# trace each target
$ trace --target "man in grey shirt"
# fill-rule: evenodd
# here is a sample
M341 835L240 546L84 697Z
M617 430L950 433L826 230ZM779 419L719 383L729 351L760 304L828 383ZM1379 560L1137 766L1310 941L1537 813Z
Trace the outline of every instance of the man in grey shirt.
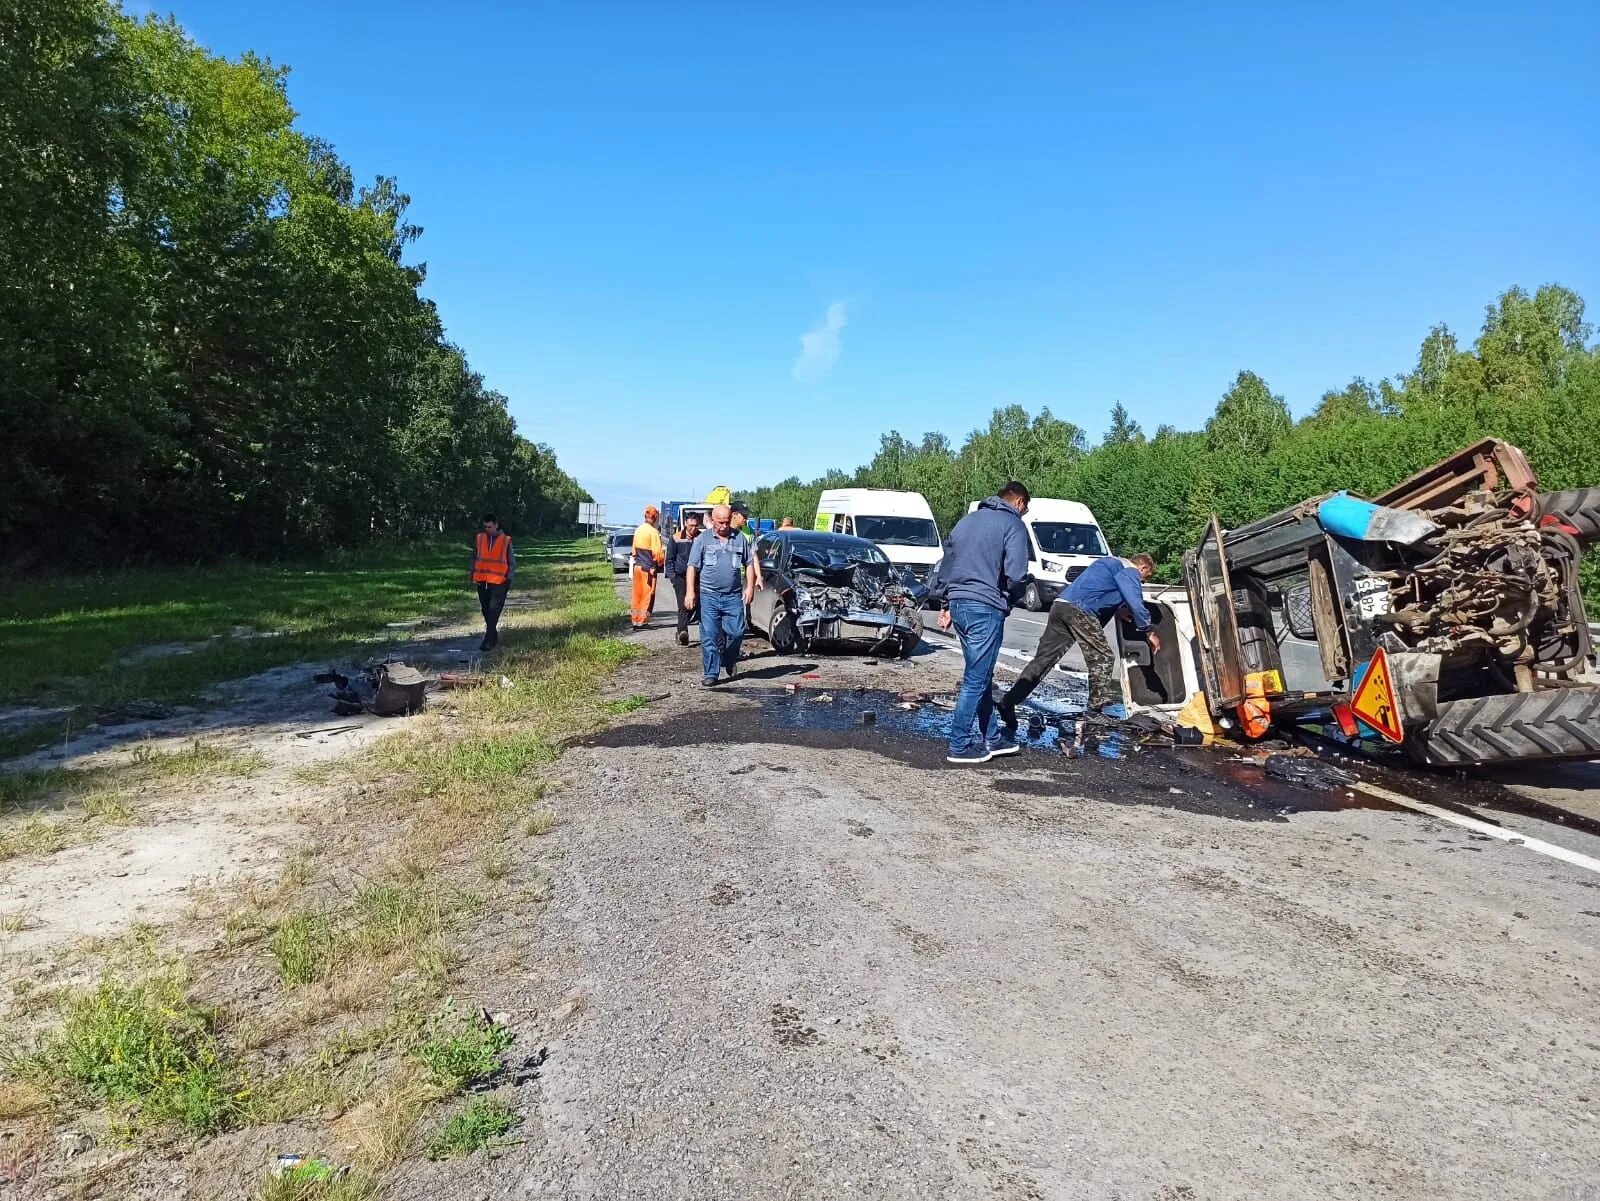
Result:
M731 680L734 676L746 623L746 610L756 588L763 586L759 562L755 557L752 541L731 530L731 508L723 503L712 510L711 528L699 535L689 553L686 603L700 612L703 688L717 685L724 669Z

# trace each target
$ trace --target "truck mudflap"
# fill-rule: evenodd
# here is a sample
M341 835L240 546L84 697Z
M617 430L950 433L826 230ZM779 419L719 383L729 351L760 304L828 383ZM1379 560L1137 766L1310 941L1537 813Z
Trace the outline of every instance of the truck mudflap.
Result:
M1522 693L1513 693L1441 703L1432 719L1409 730L1403 747L1415 761L1431 766L1467 766L1523 760L1600 757L1600 687L1589 685Z

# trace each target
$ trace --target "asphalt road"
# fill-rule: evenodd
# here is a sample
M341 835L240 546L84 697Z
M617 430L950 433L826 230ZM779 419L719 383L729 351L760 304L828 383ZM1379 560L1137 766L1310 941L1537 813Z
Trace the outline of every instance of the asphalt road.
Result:
M1475 786L1439 791L1442 780L1455 779L1499 785L1528 805L1508 824L1526 835L1600 859L1600 761L1557 764L1513 765L1497 769L1449 775L1407 770L1401 781L1416 780L1411 790L1428 802L1440 800L1468 815L1498 823L1503 819L1501 803L1509 798L1494 788L1482 794ZM1049 614L1016 610L1008 616L997 678L1002 681L1015 677L1034 654ZM941 654L959 654L957 640L936 630L930 613L924 641ZM1067 673L1085 671L1081 653L1073 647L1052 676L1052 682L1067 685ZM670 623L675 613L674 596L665 579L658 591L656 621ZM618 588L626 595L626 577L618 575Z
M1277 782L1227 748L1148 748L1114 758L1067 756L1044 738L979 769L946 766L941 731L961 660L937 639L908 662L846 655L776 656L758 639L740 680L708 694L693 687L698 665L658 619L612 687L650 702L568 749L549 906L523 948L536 970L496 974L484 1004L544 1022L530 1037L549 1052L520 1142L497 1161L465 1161L446 1184L395 1193L397 1201L527 1197L822 1201L848 1196L1026 1201L1500 1198L1513 1201L1595 1197L1600 1032L1592 1000L1600 956L1600 871L1445 820L1344 792L1308 793ZM1485 814L1494 824L1595 856L1600 837L1489 804L1483 782L1361 767L1361 777ZM1022 614L1015 650L1037 634ZM911 689L936 695L925 705L900 700Z

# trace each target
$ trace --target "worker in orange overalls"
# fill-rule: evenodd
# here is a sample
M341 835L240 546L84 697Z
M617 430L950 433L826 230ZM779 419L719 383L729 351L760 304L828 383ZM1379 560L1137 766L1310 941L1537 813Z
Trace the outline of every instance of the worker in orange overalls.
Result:
M510 537L501 530L495 514L484 514L481 520L482 527L475 540L474 554L470 565L470 580L477 588L486 631L479 650L486 652L498 643L497 626L515 570L515 560Z
M644 511L644 520L635 531L632 543L632 580L631 613L632 627L636 630L644 628L653 612L657 577L665 561L665 546L655 523L659 518L659 511L653 506L647 506Z

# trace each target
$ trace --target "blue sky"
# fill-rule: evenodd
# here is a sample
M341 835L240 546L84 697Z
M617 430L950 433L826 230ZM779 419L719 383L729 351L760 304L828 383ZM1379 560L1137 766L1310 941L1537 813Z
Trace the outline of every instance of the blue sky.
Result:
M1098 435L1118 399L1145 425L1199 426L1238 369L1257 370L1303 414L1326 388L1407 369L1428 326L1443 319L1470 341L1490 300L1507 285L1564 282L1600 308L1599 32L1588 4L1526 4L1239 5L574 3L570 4L178 0L173 13L204 46L231 56L250 48L292 68L289 89L304 129L329 139L361 178L392 173L412 197L431 298L478 370L508 397L523 433L555 446L563 463L620 517L649 499L816 474L870 459L880 431L941 429L957 441L1000 404L1045 405Z

